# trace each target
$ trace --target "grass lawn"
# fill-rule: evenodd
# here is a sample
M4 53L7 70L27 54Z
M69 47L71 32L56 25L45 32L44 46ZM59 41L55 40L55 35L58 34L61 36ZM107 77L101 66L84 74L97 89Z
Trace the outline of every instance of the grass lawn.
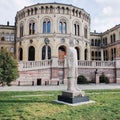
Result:
M58 104L52 101L57 99L57 95L61 94L61 92L59 91L55 91L35 92L0 92L0 120L120 120L120 89L118 90L104 90L90 91L86 91L86 94L89 95L90 99L96 101L96 103L95 103L84 105L74 107L66 105L60 104Z

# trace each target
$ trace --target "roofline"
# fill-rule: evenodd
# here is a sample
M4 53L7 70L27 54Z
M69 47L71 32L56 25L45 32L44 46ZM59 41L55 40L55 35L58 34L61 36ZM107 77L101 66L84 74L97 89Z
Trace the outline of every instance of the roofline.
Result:
M53 4L53 5L56 4L61 5L65 5L70 7L74 7L78 9L80 9L85 12L90 16L91 15L82 8L80 8L71 4L60 3L54 2L49 3L45 2L47 3L39 3L32 5L26 6L22 9L16 12L19 12L30 7L34 7L35 6L40 5Z

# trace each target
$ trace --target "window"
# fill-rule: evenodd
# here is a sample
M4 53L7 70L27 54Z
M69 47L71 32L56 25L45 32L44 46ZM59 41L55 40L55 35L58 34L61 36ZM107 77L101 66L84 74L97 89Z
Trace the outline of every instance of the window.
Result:
M3 31L2 34L1 41L4 41L5 40L5 36Z
M12 33L11 36L11 41L14 41L14 33Z
M29 47L28 56L28 60L30 61L34 61L35 59L35 48L32 46Z
M10 52L13 53L14 53L14 48L12 48L14 47L10 48Z
M22 23L20 26L20 38L24 36L23 35L24 27Z
M85 49L85 53L84 54L85 58L83 59L87 60L88 58L88 51L89 50Z
M49 59L51 59L51 50L50 46L43 46L42 51L42 60ZM47 55L45 54L47 53ZM47 49L47 52L46 51ZM46 58L47 57L49 58Z
M116 36L117 35L113 34L113 42L117 41L116 40Z
M79 36L79 24L77 23L74 24L74 29L75 33L74 34L78 36Z
M29 24L29 35L35 34L35 22L33 21L32 20Z
M21 47L19 50L19 60L23 60L23 49Z
M88 37L87 33L88 35L88 31L86 26L84 29L84 37L87 38Z
M91 42L91 46L94 46L94 39L92 39Z
M10 41L10 34L8 32L6 35L6 41Z
M45 19L43 23L43 33L50 33L51 31L51 23L49 19Z
M67 25L65 20L61 20L59 23L59 33L63 33L63 34L67 33Z

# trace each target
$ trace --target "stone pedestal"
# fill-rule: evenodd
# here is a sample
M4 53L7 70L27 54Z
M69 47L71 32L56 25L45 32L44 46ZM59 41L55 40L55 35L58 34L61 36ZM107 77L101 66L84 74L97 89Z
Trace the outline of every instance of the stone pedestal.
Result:
M81 92L82 91L74 91L76 92L72 91L64 91L63 90L62 95L58 95L58 101L60 101L72 104L77 103L89 101L89 97L87 96L83 96Z
M100 83L99 79L99 75L97 73L95 77L96 81L96 84L99 84Z

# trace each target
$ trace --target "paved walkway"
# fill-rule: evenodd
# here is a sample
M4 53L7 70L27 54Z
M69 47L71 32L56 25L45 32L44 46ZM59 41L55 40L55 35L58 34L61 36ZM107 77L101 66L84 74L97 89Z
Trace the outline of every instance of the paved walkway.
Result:
M59 85L61 86L7 86L1 87L0 85L0 91L47 91L62 90L66 90L67 88L67 86L63 85ZM120 89L120 84L87 84L83 85L78 85L79 88L83 90L97 90L102 89L100 90L105 89Z

